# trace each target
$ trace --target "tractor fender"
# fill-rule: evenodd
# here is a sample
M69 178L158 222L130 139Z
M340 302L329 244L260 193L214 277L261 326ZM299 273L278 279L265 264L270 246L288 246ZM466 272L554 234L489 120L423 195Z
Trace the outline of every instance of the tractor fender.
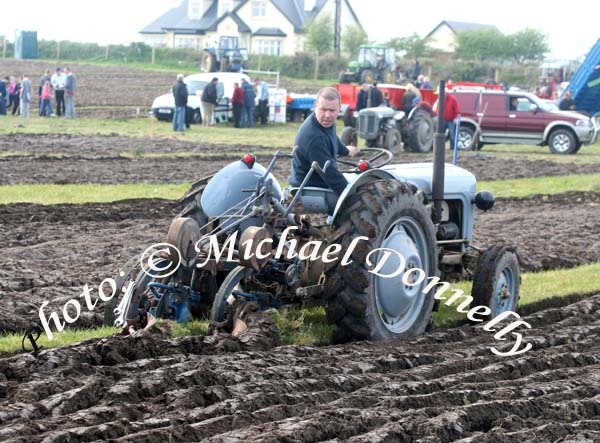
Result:
M393 180L398 180L393 175L386 171L381 169L372 169L361 174L344 189L337 202L331 220L331 224L335 223L340 209L347 198L355 193L356 188L362 184L368 181L380 179Z
M468 126L472 126L477 133L478 131L481 140L484 141L484 135L477 121L473 120L472 118L466 117L461 117L460 124L461 127Z

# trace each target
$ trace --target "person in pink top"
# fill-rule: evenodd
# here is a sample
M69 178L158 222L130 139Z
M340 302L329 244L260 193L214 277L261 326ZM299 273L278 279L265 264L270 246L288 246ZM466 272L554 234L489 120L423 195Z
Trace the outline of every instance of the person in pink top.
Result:
M51 101L52 93L51 83L47 79L42 87L41 96L41 107L40 116L45 117L43 116L50 117L52 113Z

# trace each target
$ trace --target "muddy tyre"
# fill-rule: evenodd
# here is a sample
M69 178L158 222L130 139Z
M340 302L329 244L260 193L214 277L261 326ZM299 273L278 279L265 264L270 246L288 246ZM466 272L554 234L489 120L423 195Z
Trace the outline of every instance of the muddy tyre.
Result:
M328 300L327 313L328 322L337 325L334 337L335 342L366 339L375 340L386 340L411 337L423 334L431 318L434 290L423 295L422 291L428 282L427 277L436 275L438 267L434 226L431 220L431 207L425 204L423 193L411 185L393 180L377 180L363 184L346 201L332 237L333 242L342 244L344 254L353 239L363 235L369 239L360 241L351 256L352 262L344 266L340 262L335 269L329 272L324 294ZM401 281L405 273L389 278L374 275L367 264L367 257L373 265L378 262L377 252L370 252L381 247L398 251L405 259L407 268L423 269L424 281L417 282L412 278L420 275L414 271L407 281L418 284L406 285ZM391 276L401 263L397 255L392 253L379 272Z
M350 126L346 126L342 131L340 138L343 144L347 146L349 146L348 145L356 147L358 142L357 132L355 128Z
M485 250L479 258L473 281L472 295L473 299L472 306L488 306L492 312L486 317L480 316L477 318L492 319L501 313L507 311L516 311L520 295L520 269L516 253L510 248L498 246L494 246Z
M413 152L422 153L426 153L432 151L433 142L434 124L432 116L426 110L416 110L411 119L409 131L410 147Z
M401 152L402 146L402 140L400 131L396 128L392 128L387 131L385 138L385 148L391 152L395 155L397 155Z
M214 55L210 53L205 53L203 59L202 68L204 72L215 72L217 66L216 59Z
M552 130L548 138L548 146L551 153L564 155L569 154L575 154L578 150L578 142L575 136L571 130L562 128Z

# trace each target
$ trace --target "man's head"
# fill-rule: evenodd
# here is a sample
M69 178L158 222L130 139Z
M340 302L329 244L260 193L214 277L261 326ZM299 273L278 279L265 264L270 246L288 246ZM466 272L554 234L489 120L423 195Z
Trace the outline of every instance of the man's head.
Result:
M183 82L184 76L183 74L178 74L177 77L177 81L179 82Z
M65 67L64 72L66 73L64 74L69 74L71 72L69 67Z
M216 84L218 83L218 78L216 77L215 76L212 80L213 83Z
M239 83L238 82L234 82L233 87L234 85L234 89L235 88L239 87Z
M565 92L563 98L567 99L571 99L572 95L572 92L569 90Z
M61 74L62 70L60 67L57 67L56 69L56 73L59 74Z
M315 103L315 115L317 120L320 125L326 128L334 126L340 110L340 104L341 100L338 91L332 87L325 87L318 92Z

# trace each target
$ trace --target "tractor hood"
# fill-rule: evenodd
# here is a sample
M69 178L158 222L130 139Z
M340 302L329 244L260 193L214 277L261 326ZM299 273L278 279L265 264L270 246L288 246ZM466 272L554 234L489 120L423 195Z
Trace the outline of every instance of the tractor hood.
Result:
M426 195L430 196L432 191L433 163L414 163L410 164L398 164L385 166L381 169L390 173L400 180L412 183L424 191ZM453 195L455 196L469 193L474 197L476 190L476 180L474 175L470 172L460 167L446 163L445 166L445 181L444 192L446 196Z
M201 197L201 205L205 213L210 217L217 217L227 213L230 214L243 207L241 203L249 198L256 187L259 179L264 176L266 169L258 163L254 163L252 167L240 160L230 164L219 171L208 183ZM277 199L281 200L283 193L280 185L275 177L270 173L267 179L271 179L273 184L273 191Z

